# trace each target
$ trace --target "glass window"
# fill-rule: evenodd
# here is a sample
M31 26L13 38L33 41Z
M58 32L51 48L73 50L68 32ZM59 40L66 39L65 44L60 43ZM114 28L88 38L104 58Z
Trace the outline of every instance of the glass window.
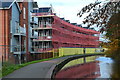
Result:
M23 18L26 19L26 8L24 6L23 11Z

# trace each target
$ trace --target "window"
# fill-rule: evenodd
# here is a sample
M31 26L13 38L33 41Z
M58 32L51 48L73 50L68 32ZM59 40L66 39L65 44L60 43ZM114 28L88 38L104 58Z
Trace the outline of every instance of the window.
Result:
M25 27L26 29L26 24L23 25L24 29L23 28L24 32L23 30L24 34L26 31Z
M32 17L32 21L34 21L34 17Z
M26 24L24 24L24 28L26 28Z
M16 21L15 23L16 27L19 27L19 22Z
M16 28L16 33L19 33L20 31L19 27L20 29L19 24L16 20L15 24Z
M10 33L12 33L12 20L10 20L10 24L11 30L10 28Z
M33 13L37 13L39 11L37 10L33 10Z
M32 29L32 36L34 36L34 31Z
M23 11L23 18L26 19L26 8L24 6Z

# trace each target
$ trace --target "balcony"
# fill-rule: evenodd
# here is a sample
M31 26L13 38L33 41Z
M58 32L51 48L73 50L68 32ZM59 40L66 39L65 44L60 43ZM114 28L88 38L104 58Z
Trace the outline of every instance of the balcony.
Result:
M52 41L52 36L44 36L42 37L38 37L38 39L33 39L33 41Z
M20 48L20 46L16 46L15 48L14 46L14 54L25 54L26 53L26 49L25 46L21 46Z
M26 28L24 28L20 26L19 26L17 27L16 27L14 36L26 36Z
M35 21L30 21L31 24L33 25L34 24L35 25L39 24Z
M34 26L33 30L41 30L48 29L52 29L52 24L41 24L41 26L40 24L38 28L38 26Z
M41 53L48 52L52 52L52 49L54 48L34 48L34 52L37 53Z
M35 17L35 16L38 17L51 17L56 15L54 13L46 12L44 13L32 13L32 16Z
M38 37L38 35L34 34L33 36L32 34L30 38L33 39L37 39Z
M32 27L30 27L30 38L33 39L39 38L38 37L38 32L32 30Z

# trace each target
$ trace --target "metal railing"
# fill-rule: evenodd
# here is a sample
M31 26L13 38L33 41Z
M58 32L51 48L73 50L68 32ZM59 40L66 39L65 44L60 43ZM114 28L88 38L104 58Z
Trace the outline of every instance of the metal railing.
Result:
M22 26L17 26L15 32L15 34L24 34L25 36L26 32L26 28L20 27Z
M14 52L22 52L26 51L26 50L25 46L15 46L14 48Z
M38 16L49 15L56 15L53 13L49 12L46 12L42 13L32 13L32 16Z

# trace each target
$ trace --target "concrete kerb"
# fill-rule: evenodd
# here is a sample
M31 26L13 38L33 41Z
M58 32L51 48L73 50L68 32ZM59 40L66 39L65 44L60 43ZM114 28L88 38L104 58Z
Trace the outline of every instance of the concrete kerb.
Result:
M57 65L53 65L48 72L46 76L46 78L51 78L52 74L53 74L53 71L56 66Z
M61 70L64 65L73 60L85 57L93 56L100 55L105 55L103 53L101 54L91 54L79 55L69 56L67 59L63 60L57 64L53 66L51 70L50 69L51 72L49 76L52 80L54 80L56 74ZM48 79L48 76L47 77Z

